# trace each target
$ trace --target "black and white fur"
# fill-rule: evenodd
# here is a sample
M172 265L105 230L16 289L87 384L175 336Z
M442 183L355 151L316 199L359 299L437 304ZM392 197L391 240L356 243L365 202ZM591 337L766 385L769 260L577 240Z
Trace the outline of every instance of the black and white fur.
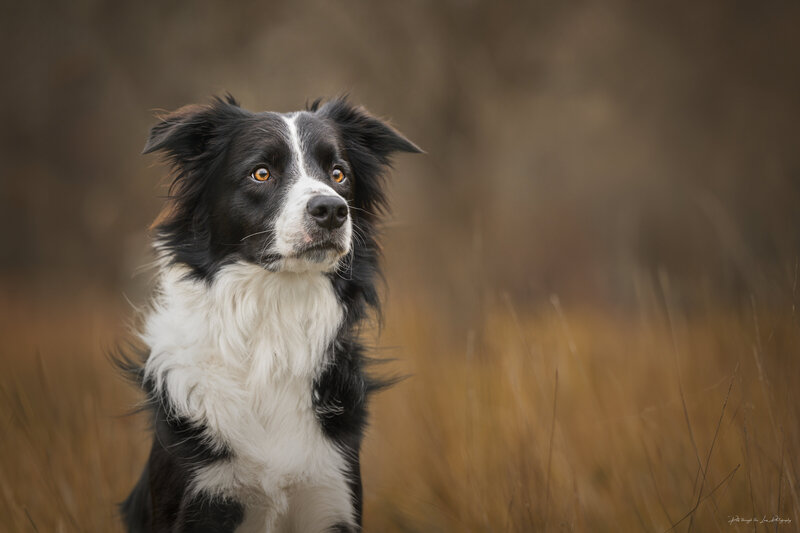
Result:
M124 520L130 532L312 532L360 530L362 499L359 459L368 395L380 385L364 374L364 350L358 339L358 325L379 303L375 287L379 252L376 242L377 216L387 208L382 183L392 152L420 150L391 127L341 98L291 114L250 113L229 97L204 106L189 106L167 115L152 129L144 153L162 152L173 165L174 175L168 208L154 229L158 259L158 289L139 335L146 349L142 365L128 365L145 391L153 415L154 437L150 456L140 480L122 506Z

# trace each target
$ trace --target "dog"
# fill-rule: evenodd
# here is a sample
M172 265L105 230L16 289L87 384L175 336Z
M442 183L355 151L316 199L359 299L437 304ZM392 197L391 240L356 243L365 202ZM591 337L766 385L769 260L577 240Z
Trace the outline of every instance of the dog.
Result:
M125 355L120 363L144 390L154 432L151 453L138 482L120 508L129 532L296 532L361 531L362 491L359 457L370 394L386 384L366 374L367 355L359 339L359 325L380 307L376 283L379 273L378 222L388 207L383 184L394 153L422 151L395 129L344 98L314 102L304 110L288 114L246 111L229 95L204 105L186 106L162 117L151 130L143 153L162 153L171 164L173 177L167 207L153 226L157 271L157 290L138 335L143 348L139 358Z

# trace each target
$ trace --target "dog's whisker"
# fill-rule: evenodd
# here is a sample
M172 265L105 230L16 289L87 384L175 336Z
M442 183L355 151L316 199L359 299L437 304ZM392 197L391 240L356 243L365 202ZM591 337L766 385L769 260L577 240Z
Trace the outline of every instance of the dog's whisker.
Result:
M271 231L270 229L269 229L261 231L252 233L240 239L240 243L241 242L251 237L267 233Z
M348 204L348 208L358 211L363 212L372 216L373 216L377 217L378 215L377 214L362 208L357 207L352 205L353 204Z

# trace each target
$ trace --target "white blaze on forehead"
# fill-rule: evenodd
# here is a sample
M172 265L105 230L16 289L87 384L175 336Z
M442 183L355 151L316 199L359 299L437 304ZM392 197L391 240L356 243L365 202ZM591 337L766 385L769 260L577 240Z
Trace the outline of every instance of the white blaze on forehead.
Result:
M302 177L307 177L308 175L305 167L302 147L296 121L300 113L294 113L288 116L282 115L282 118L287 125L289 131L291 144L295 162Z

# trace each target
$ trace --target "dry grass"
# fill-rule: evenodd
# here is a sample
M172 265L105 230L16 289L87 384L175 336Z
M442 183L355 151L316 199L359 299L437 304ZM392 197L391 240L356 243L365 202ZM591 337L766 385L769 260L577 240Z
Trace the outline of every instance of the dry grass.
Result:
M569 309L555 299L534 310L519 310L501 294L489 299L476 326L462 329L424 312L418 300L395 301L389 308L381 344L398 347L386 352L400 360L386 368L413 376L376 398L373 422L364 452L367 531L665 531L682 518L675 531L753 531L754 526L728 525L729 516L778 515L793 521L777 530L793 531L800 520L798 406L794 390L800 383L798 320L791 308L766 310L746 305L739 309L708 308L686 312L657 290L643 297L639 311L632 314L609 314L600 309ZM144 460L149 440L140 417L121 417L138 397L111 369L102 351L119 335L126 310L91 295L77 303L41 305L6 294L0 308L3 353L0 362L0 526L4 531L119 531L114 505L132 484Z

